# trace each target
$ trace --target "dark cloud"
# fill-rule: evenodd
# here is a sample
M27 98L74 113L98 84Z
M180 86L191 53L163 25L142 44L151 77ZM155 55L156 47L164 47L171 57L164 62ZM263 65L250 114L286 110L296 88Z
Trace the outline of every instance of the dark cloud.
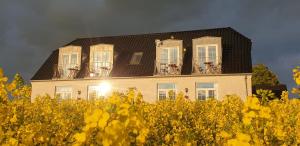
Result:
M41 65L53 50L79 37L88 37L108 35L115 35L186 30L230 26L252 39L253 43L253 63L263 63L269 66L279 77L282 82L288 84L290 89L294 85L291 74L291 69L295 66L300 64L299 45L300 27L300 1L294 0L287 1L273 0L267 0L263 1L253 0L244 1L232 0L220 1L222 0L191 0L187 1L177 0L151 0L146 1L138 0L92 0L88 1L72 0L60 1L62 0L40 1L30 0L24 1L0 0L0 67L4 68L7 74L11 77L14 73L19 72L28 80Z

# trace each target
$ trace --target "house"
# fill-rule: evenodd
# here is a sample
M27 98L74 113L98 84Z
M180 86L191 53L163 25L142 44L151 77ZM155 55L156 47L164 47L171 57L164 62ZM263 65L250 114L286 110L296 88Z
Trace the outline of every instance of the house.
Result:
M48 94L52 96L58 96L61 98L75 98L86 99L101 98L112 93L114 91L125 91L129 88L134 88L141 92L144 96L144 101L153 102L169 98L172 99L176 98L174 93L183 92L188 99L193 100L203 100L211 98L221 99L228 94L235 94L244 99L252 93L251 76L252 69L251 52L251 40L230 27L187 31L144 34L88 38L79 38L54 51L31 79L32 87L32 99L38 95Z

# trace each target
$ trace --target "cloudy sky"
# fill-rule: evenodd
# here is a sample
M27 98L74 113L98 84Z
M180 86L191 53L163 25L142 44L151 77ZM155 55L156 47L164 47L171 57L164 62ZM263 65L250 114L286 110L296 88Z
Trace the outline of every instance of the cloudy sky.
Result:
M49 1L31 0L22 1L12 0L0 0L0 67L4 68L6 75L11 77L18 72L27 80L29 80L50 54L55 49L79 37L89 37L111 35L133 34L157 32L188 30L221 27L232 27L243 34L252 39L253 45L252 52L253 64L259 63L263 63L270 67L279 77L280 81L287 84L289 88L296 86L292 79L292 68L300 64L300 0L196 0L150 0L146 1L140 0L91 0L85 1L81 0L53 0Z

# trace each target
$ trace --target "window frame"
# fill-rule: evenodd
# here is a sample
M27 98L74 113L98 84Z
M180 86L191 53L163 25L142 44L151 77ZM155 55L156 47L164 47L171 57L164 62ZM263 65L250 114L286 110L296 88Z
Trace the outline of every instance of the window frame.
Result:
M91 99L90 94L90 90L91 92L90 87L96 87L100 88L100 86L98 85L88 85L87 88L87 99L89 100L100 99L104 99L105 96L103 95L101 95L101 91L100 90L96 90L96 97L93 99ZM97 98L100 97L102 98Z
M70 70L68 69L76 67L79 69L80 66L79 61L80 63L79 54L78 52L65 52L61 54L61 59L62 59L60 63L61 63L61 67L63 71L63 75L64 77L68 77L69 73L70 75ZM76 54L76 59L77 57L76 63L73 67L72 64L72 55L73 55ZM68 63L66 64L64 64L64 56L68 55L66 56L68 56Z
M205 100L211 99L213 98L209 98L209 91L213 91L212 90L214 91L214 95L213 99L219 100L217 99L219 99L218 94L218 84L215 82L195 82L195 99L198 101L204 101L200 99L198 95L199 95L199 91L205 91ZM213 84L214 87L212 88L199 88L197 87L199 83L200 84L207 84L205 83Z
M162 47L159 56L160 54L160 63L162 63L162 59L161 56L163 55L161 55L164 49L168 50L168 56L167 61L168 59L167 64L171 64L171 59L170 61L171 52L170 54L171 50L170 52L171 49L176 49L177 51L177 60L176 65L179 65L180 63L180 51L179 53L180 49L179 46L170 46L172 47L168 46L169 47Z
M220 63L219 56L219 48L218 44L203 44L199 45L196 45L196 50L197 64L199 64L200 67L200 62L199 49L200 47L205 48L205 62L209 62L209 48L210 46L214 46L216 48L215 51L216 57L216 61L214 65L218 65Z
M161 92L165 92L166 97L164 97L166 98L162 100L164 100L169 99L170 101L170 98L169 91L173 90L175 95L174 99L171 100L175 100L176 98L177 91L177 87L176 83L157 83L157 101L163 101L161 100L160 99L160 95L159 97L160 93ZM160 89L159 86L161 84L174 84L174 88L172 89Z
M108 48L101 48L101 50L93 50L91 53L93 54L92 57L91 63L94 69L95 69L96 63L102 64L102 66L101 65L96 67L109 67L112 65L111 58L112 60L112 54L110 49ZM103 59L105 55L105 53L108 53L108 57L107 60L105 60ZM99 53L100 56L96 57L95 57L96 55L94 54ZM106 64L108 63L109 65L107 66Z
M63 97L65 98L59 97L61 99L72 99L73 97L73 87L71 86L55 86L55 91L54 96L57 97L58 95L56 94L60 94L63 93L65 96L66 93L70 93L70 97L68 98L67 98ZM65 87L70 88L70 91L67 92L58 92L58 88L64 88Z
M113 67L114 59L114 46L111 44L99 44L95 45L91 45L90 47L89 60L89 71L91 71L89 77L108 77ZM106 55L107 53L107 57Z
M140 64L144 53L142 52L134 52L131 57L131 59L129 64L132 65L139 65ZM139 58L138 62L137 60L136 62L138 56Z

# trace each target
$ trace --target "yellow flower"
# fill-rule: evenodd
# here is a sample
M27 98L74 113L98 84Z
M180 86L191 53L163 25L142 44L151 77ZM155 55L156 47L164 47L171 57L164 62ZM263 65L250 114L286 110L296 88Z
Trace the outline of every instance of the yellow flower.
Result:
M106 112L105 111L102 115L101 119L99 119L98 124L99 127L103 129L107 124L107 122L110 117L110 115Z
M221 131L220 136L223 138L228 138L232 136L225 131Z
M169 142L171 138L170 134L167 134L164 139L167 143Z
M243 123L246 125L250 125L251 123L251 121L252 119L248 117L244 117L243 119Z
M80 143L81 143L85 142L86 138L86 134L84 133L78 133L74 135L75 140Z

